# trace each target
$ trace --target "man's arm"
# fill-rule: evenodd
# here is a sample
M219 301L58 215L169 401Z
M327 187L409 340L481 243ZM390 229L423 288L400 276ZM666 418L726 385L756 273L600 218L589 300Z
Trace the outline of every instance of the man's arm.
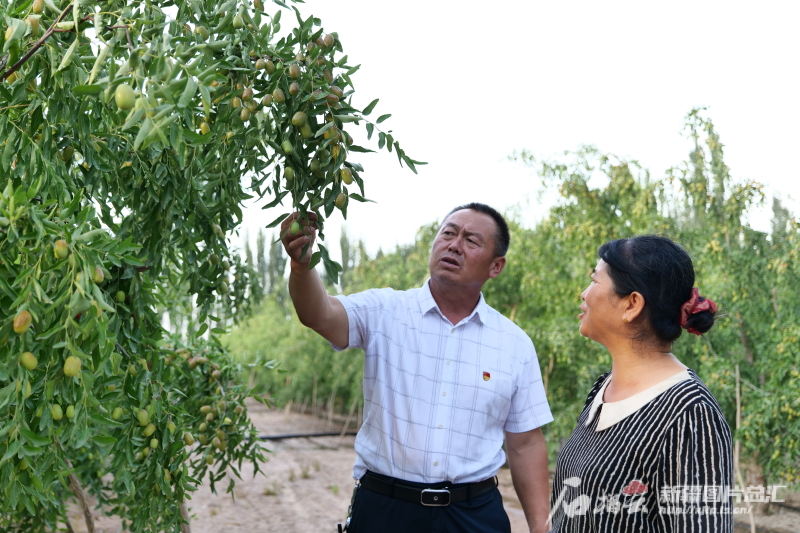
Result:
M328 294L315 268L309 270L309 264L316 235L315 214L309 212L309 222L302 222L302 230L292 234L290 230L292 223L299 219L299 213L294 213L281 223L282 242L290 260L289 292L300 322L304 325L314 330L327 340L337 346L346 347L349 343L349 324L347 314L341 302ZM307 254L302 255L303 248L308 243Z
M540 427L533 430L521 433L505 432L507 454L514 487L524 511L529 528L531 533L542 533L548 531L549 495L548 462L546 443Z

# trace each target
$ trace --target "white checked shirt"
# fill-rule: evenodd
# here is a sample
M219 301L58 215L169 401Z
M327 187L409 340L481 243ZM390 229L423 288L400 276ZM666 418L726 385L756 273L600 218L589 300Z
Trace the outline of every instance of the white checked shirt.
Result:
M348 296L339 296L349 319L349 348L364 348L364 422L354 443L357 455L353 476L359 480L367 470L413 482L475 482L494 476L505 461L503 449L504 431L523 432L537 428L553 420L545 394L537 358L532 342L520 328L486 304L483 295L471 314L454 326L440 311L426 282L422 288L405 291L375 289Z

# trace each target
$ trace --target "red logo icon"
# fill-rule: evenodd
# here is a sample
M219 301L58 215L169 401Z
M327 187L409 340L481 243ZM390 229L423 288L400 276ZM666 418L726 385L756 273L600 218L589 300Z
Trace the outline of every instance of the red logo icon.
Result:
M622 493L628 495L643 494L648 492L648 485L644 484L638 480L632 480L630 484L623 488Z
M483 377L484 381L488 381L490 378L490 373L485 371L483 373Z

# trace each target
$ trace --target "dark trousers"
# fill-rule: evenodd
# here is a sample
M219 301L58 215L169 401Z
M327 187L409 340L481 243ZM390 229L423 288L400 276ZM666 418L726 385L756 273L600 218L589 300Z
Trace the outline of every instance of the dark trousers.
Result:
M504 509L500 492L496 488L475 498L441 507L428 507L421 504L407 502L377 493L361 487L357 492L353 508L349 533L510 533L510 521Z

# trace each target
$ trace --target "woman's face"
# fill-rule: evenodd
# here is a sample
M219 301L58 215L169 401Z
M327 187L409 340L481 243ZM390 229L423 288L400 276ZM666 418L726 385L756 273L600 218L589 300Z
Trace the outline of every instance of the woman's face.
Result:
M620 299L614 290L612 281L608 273L608 266L601 258L591 276L592 280L588 286L581 295L582 302L580 306L581 312L578 316L580 320L580 334L605 345L605 340L611 335L621 330L623 324L624 308L620 304Z

